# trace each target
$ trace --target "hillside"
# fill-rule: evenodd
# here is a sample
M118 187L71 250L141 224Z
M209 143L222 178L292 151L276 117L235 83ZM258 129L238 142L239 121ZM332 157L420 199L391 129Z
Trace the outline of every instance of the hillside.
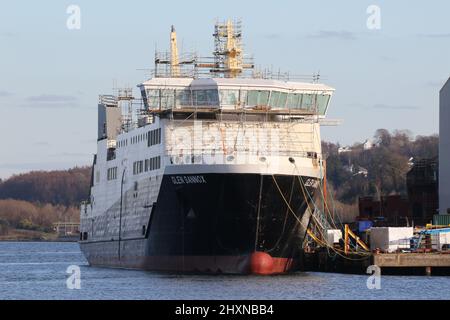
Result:
M91 167L77 167L69 170L49 171L33 171L28 173L16 175L0 183L0 199L11 199L22 200L35 203L47 203L55 205L72 206L78 206L81 201L87 199L89 192L89 188L91 176Z
M53 223L67 221L75 222L79 221L79 212L78 207L80 202L88 198L91 172L90 166L66 170L54 171L35 171L25 174L15 175L8 179L0 182L0 239L20 240L29 239L48 239L55 238Z
M439 139L437 135L413 137L408 131L398 131L390 132L384 129L378 129L368 147L361 143L357 143L350 147L344 148L337 144L329 143L323 143L323 151L327 160L327 176L329 183L334 186L336 199L347 204L355 203L360 196L371 196L395 194L406 194L406 174L415 160L435 158L438 156Z

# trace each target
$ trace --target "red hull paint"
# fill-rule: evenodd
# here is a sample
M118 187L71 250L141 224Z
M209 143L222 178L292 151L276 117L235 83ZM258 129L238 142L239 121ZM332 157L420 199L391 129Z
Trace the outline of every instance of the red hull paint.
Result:
M252 269L251 259L253 255L248 256L175 256L153 257L148 257L145 259L144 268L148 270L174 271L179 272L217 273L236 274L254 274L263 275L282 274L291 271L294 264L293 259L285 258L271 258L273 262L271 268L263 270L263 271Z
M122 257L119 262L118 258L97 260L96 258L90 260L90 264L94 266L103 266L134 269L141 269L151 271L178 272L194 273L217 274L247 274L268 275L281 274L293 271L294 260L287 258L272 258L272 267L261 272L261 270L252 269L251 260L252 255L249 256L148 256L144 258L130 257Z

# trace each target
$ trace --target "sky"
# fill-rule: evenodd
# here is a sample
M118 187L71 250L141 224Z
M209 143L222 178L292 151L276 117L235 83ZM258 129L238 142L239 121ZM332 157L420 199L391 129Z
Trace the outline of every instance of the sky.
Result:
M168 50L170 26L175 25L181 50L196 50L204 56L211 55L214 44L212 34L216 19L241 18L243 23L243 36L246 53L253 54L257 65L287 71L293 74L309 74L320 72L322 82L336 89L327 118L343 120L340 126L322 127L322 139L347 145L370 138L378 128L409 130L415 135L438 134L439 90L450 75L450 2L401 0L392 1L336 0L222 1L85 1L17 0L0 2L0 178L27 171L61 169L90 164L96 150L97 110L98 94L111 94L114 86L135 86L147 78L147 69L152 67L155 48ZM70 28L74 12L67 12L70 5L77 5L80 11L79 28ZM374 5L379 9L379 20L368 8Z

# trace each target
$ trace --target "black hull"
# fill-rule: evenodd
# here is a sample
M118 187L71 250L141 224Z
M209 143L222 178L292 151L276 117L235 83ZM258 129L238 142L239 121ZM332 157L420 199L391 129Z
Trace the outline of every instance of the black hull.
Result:
M314 193L315 179L293 176L278 176L254 174L228 174L164 175L157 203L153 205L152 213L145 236L140 239L124 239L114 241L96 242L82 241L81 246L91 264L95 265L181 272L235 273L282 273L297 269L302 253L302 245L310 217L307 205Z

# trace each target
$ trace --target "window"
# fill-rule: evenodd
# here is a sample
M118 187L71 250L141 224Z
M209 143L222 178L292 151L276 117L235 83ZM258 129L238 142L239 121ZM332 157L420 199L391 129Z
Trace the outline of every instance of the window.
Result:
M273 108L285 108L286 106L287 97L287 93L275 91L272 91L270 97L269 106Z
M321 95L317 95L317 97L318 113L321 115L325 115L328 105L330 99L330 95L324 94L319 94Z
M160 91L161 103L161 107L164 108L170 109L174 107L175 95L175 90L171 89L161 89Z
M133 163L133 174L136 175L142 173L144 169L144 162L142 161L137 161Z
M218 90L206 90L208 105L216 106L219 105L219 101Z
M247 98L247 91L245 90L240 90L239 93L239 103L242 107L243 106L246 104Z
M191 91L189 90L176 90L175 96L176 96L175 106L192 106L193 104L192 100Z
M149 170L151 171L156 170L161 168L161 157L159 156L155 157L153 157L149 159Z
M238 104L239 96L239 90L220 90L220 104L223 105L230 105L234 106Z
M217 90L194 90L193 93L193 99L194 105L201 106L215 106L219 105L219 101L218 92Z
M149 108L158 108L160 107L160 103L159 90L155 90L151 89L153 90L147 90L147 101Z
M302 94L298 93L290 93L288 96L287 103L287 107L291 109L297 109L301 107L302 98Z
M153 130L149 131L148 136L149 134L148 143L148 147L161 143L161 128L160 128Z
M148 108L149 107L148 102L146 91L142 88L141 90L141 94L145 108Z
M277 107L278 106L278 102L280 94L280 92L274 91L273 90L270 96L269 106L273 107Z
M315 111L315 96L317 95L311 94L303 94L301 109L304 109L310 111Z
M207 105L207 101L206 90L195 90L194 92L193 90L194 101L195 105Z
M107 171L107 180L113 180L117 179L117 167L112 167L114 168L108 168Z
M269 95L270 91L264 90L251 90L253 91L248 91L247 96L247 101L246 105L249 106L264 106L268 105L268 103Z

